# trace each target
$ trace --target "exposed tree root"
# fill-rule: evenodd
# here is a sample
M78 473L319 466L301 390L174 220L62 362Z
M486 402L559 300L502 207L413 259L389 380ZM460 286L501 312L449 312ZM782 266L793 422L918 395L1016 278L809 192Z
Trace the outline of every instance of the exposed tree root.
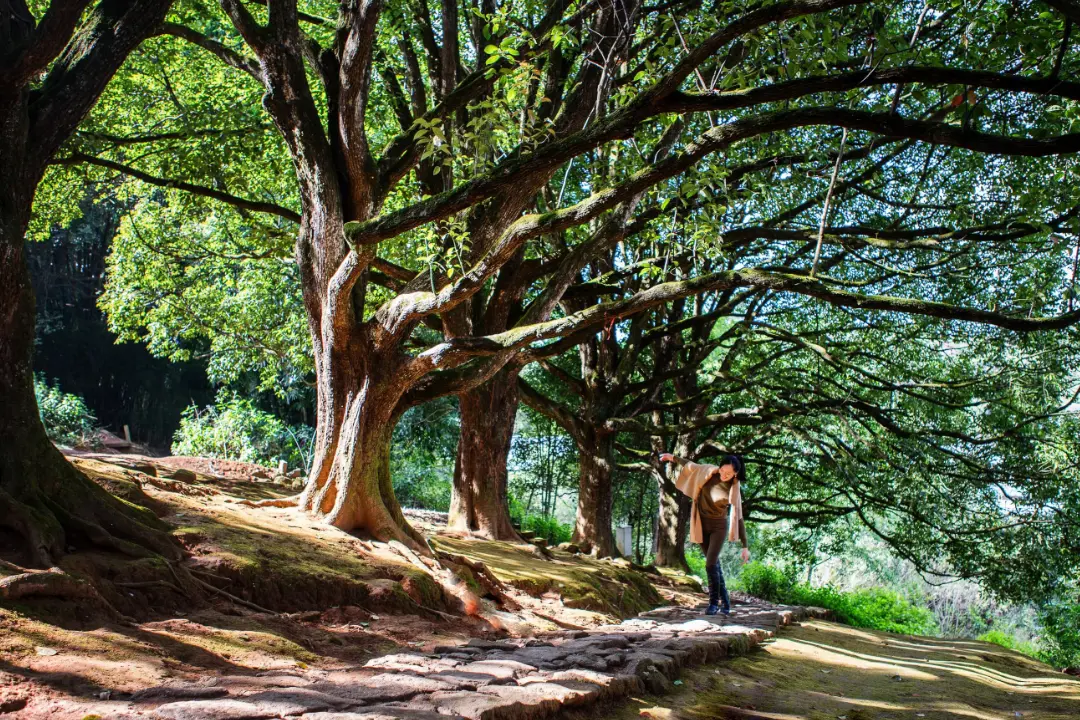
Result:
M239 605L258 612L271 615L278 615L279 613L238 597L234 595L203 581L193 577L192 580L201 587L211 592L226 598Z
M397 540L391 540L386 544L394 551L403 557L416 567L426 572L437 571L444 568L434 559L429 559L423 558L405 544Z
M62 547L63 529L53 516L47 513L39 511L19 501L0 488L0 526L11 530L23 539L23 559L28 565L40 568L49 568L52 564L52 557Z
M122 582L114 581L112 584L117 587L130 588L165 587L174 591L180 594L184 594L184 591L176 585L166 580L150 580L152 581L129 582Z
M422 605L406 594L405 596L414 607L421 612L452 622L460 622L460 616L457 616L427 607Z
M273 498L255 501L245 500L241 500L238 504L251 507L295 508L300 506L300 501L302 494L285 498Z
M141 484L148 484L161 490L193 497L207 497L219 494L218 491L212 488L197 486L175 480L167 479L163 479L140 472L133 472L134 479Z
M139 558L159 556L172 560L181 559L184 551L152 511L120 500L92 481L52 448L51 452L34 471L36 480L16 488L0 487L0 524L22 537L23 552L29 565L48 568L71 547L92 546Z
M73 576L56 567L45 570L27 570L6 562L4 568L22 572L0 579L0 601L15 601L30 597L54 597L64 599L94 602L110 613L113 617L129 623L134 621L122 614L98 592L91 583Z
M585 630L585 627L564 621L550 615L530 609L529 612L538 617L552 623L561 628L571 630Z
M466 614L472 616L479 616L482 606L480 600L455 572L453 566L448 567L440 563L436 554L429 558L419 556L403 543L393 540L388 543L388 547L420 570L432 575L436 581L440 583L445 592L457 598L462 604ZM433 611L442 616L447 615L438 611Z
M471 570L474 576L487 593L496 599L503 608L512 611L521 610L521 605L505 593L505 586L486 566L483 562L471 560L464 556L443 551L438 551L438 557L446 561L467 567Z

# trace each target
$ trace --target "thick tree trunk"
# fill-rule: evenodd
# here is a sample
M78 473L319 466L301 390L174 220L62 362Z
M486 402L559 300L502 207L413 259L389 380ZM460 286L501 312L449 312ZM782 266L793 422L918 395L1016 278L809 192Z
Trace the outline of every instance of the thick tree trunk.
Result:
M90 544L138 557L156 552L173 559L181 557L180 547L164 532L164 525L150 513L121 502L77 471L52 444L40 419L33 387L32 356L35 327L35 306L25 254L24 240L37 178L17 174L22 169L19 133L7 134L8 147L0 147L0 271L0 552L27 566L49 567L71 546ZM4 117L3 129L8 132L18 128ZM0 97L0 106L8 100Z
M674 568L685 571L689 569L685 559L685 543L690 510L689 499L677 490L670 481L660 478L658 482L659 492L659 516L657 525L655 565Z
M416 550L427 552L426 540L405 521L392 487L390 469L390 455L393 430L399 417L397 407L403 388L400 378L395 379L398 363L370 352L364 353L357 337L332 339L319 355L317 365L318 395L318 424L313 468L299 504L302 509L336 527L348 531L363 531L379 541L399 540Z
M508 502L508 477L507 464L518 406L517 369L502 371L482 386L459 396L460 418L460 435L448 523L451 529L472 532L490 539L516 541L520 539L511 523Z
M579 454L579 488L577 514L573 540L582 550L600 557L612 557L617 555L612 525L614 452L614 433L599 431L593 426L583 428L580 438L576 438Z

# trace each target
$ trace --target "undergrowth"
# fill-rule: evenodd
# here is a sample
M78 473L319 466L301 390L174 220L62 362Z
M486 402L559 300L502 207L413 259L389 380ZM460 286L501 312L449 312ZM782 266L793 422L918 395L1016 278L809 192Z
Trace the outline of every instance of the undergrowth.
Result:
M853 626L903 634L922 635L935 635L938 629L930 610L919 606L895 591L879 588L851 591L841 591L831 586L815 587L795 581L793 577L776 568L759 563L751 563L744 567L735 584L738 589L760 598L784 604L814 606L831 610L839 621Z
M520 530L533 533L535 536L544 538L549 544L553 545L570 541L573 533L572 526L559 522L555 517L526 512L524 505L515 498L511 497L509 502L511 519L517 524Z
M853 626L904 634L937 636L941 634L932 610L893 590L878 588L842 591L832 586L813 587L795 580L791 573L760 563L750 563L743 568L732 587L760 598L785 604L814 606L828 609L834 612L838 620ZM1023 640L1000 628L992 628L977 638L1027 655L1060 669L1080 667L1080 603L1059 602L1042 605L1039 614L1041 632L1035 643ZM688 561L694 557L688 553Z
M34 388L41 419L49 438L55 442L66 445L84 445L90 443L96 424L96 419L90 411L82 397L74 394L62 392L58 385L50 385L42 375L35 375Z

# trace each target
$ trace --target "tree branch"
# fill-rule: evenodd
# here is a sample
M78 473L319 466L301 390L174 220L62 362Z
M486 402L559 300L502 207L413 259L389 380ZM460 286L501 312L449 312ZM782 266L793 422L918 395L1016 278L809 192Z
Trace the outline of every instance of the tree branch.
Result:
M211 53L228 66L238 69L261 81L261 70L258 62L253 58L248 58L220 43L188 27L175 23L164 23L157 35L176 37L193 44Z
M273 203L245 199L219 190L182 181L154 176L130 166L78 152L74 152L66 157L56 160L53 164L73 165L83 163L102 167L116 171L155 186L179 189L197 195L207 197L228 204L243 210L273 214L295 222L301 221L299 213Z

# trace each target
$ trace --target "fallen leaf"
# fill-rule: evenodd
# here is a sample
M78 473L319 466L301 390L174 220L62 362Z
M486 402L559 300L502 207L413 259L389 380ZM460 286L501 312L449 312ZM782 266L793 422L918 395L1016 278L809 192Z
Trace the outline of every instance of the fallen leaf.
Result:
M57 655L59 651L55 649L47 647L42 646L38 646L35 648L37 655L42 656L53 656Z
M667 708L657 706L655 707L641 709L639 712L640 717L653 718L657 720L667 720L673 717L673 713L672 710Z

